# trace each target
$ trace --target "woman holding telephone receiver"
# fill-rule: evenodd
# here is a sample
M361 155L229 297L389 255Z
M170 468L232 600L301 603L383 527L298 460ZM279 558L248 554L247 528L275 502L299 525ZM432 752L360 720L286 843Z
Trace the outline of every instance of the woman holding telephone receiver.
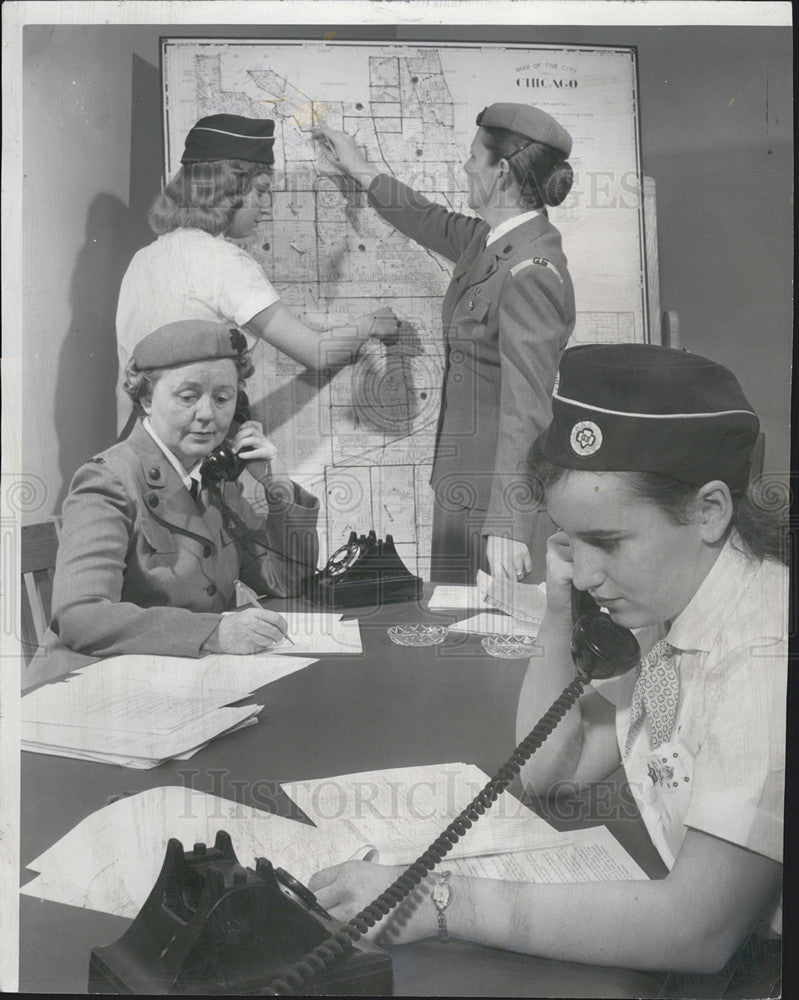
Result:
M233 612L235 583L238 578L261 595L284 597L300 594L304 579L316 569L318 500L290 480L275 449L256 420L233 424L238 395L253 368L243 334L233 326L202 320L187 320L160 327L135 346L126 369L125 388L145 412L128 437L89 461L76 472L62 510L62 528L54 578L51 629L45 641L47 658L32 662L29 681L39 680L37 666L55 677L94 658L130 653L196 657L204 653L250 654L271 648L286 636L286 622L278 613L255 607ZM246 463L246 470L262 485L269 514L258 514L243 497L236 469L221 468L215 452L231 433L228 449Z
M642 656L636 670L593 684L521 771L524 788L545 799L602 781L621 764L653 843L669 871L662 880L567 884L525 884L449 875L446 858L426 877L401 922L387 918L376 926L378 940L397 943L434 935L443 924L450 935L548 958L650 971L697 974L725 971L744 943L778 959L782 862L788 595L784 519L749 491L750 462L760 423L732 373L710 360L666 348L633 344L574 347L563 354L551 423L533 445L529 460L557 529L547 545L547 613L519 697L516 733L523 738L576 674L570 653L573 587L589 593L617 625L635 630ZM308 883L323 907L347 920L398 876L400 869L351 861L316 874Z
M559 361L575 323L574 292L558 230L548 220L546 207L560 205L572 186L572 171L567 159L573 143L567 131L545 111L526 104L502 103L486 107L476 118L477 129L464 168L468 183L468 205L477 215L460 214L428 200L365 157L352 136L320 127L316 134L329 160L356 180L366 190L369 203L392 227L456 264L441 308L445 366L431 482L434 492L431 580L444 583L474 584L477 569L489 569L494 575L519 580L530 574L536 583L544 577L544 554L549 527L545 512L536 513L518 473L528 442L545 428L551 416L550 398Z
M159 238L136 253L122 280L116 318L119 372L117 388L117 431L133 424L132 404L123 386L125 368L133 347L147 334L169 323L191 318L229 322L248 333L251 345L262 339L310 370L320 370L354 360L362 343L371 336L390 341L398 336L399 321L391 309L383 308L360 318L354 328L315 332L289 311L257 261L243 249L227 241L250 237L259 221L271 217L271 179L274 160L274 120L219 114L201 118L187 134L181 167L152 205L148 222Z

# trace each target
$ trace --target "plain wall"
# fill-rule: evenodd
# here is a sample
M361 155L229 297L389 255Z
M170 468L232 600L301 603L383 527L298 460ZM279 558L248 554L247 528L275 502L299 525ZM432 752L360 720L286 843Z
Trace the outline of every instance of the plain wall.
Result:
M656 180L661 307L679 312L684 347L727 364L737 375L761 419L766 436L765 470L780 474L789 469L793 246L792 34L790 28L484 28L478 38L474 29L393 28L337 28L336 37L632 45L638 48L643 171ZM48 482L48 499L31 521L58 511L75 468L114 440L116 358L114 317L120 280L133 253L153 238L146 225L146 210L159 188L162 167L159 44L160 35L268 36L266 29L151 26L25 28L23 102L23 265L24 469ZM281 29L280 36L322 38L322 27Z

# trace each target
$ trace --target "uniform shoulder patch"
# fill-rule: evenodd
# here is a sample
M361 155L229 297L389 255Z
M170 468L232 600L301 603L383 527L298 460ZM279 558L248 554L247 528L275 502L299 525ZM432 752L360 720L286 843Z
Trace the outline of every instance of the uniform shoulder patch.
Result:
M535 266L547 268L553 272L561 283L563 283L563 277L553 263L544 257L533 257L519 262L511 268L511 275L516 276L522 270L528 267Z

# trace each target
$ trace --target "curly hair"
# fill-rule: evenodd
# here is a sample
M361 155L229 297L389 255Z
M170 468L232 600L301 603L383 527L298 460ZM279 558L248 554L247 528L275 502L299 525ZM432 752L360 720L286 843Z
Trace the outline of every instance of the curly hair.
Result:
M142 400L149 400L156 384L169 368L139 369L131 358L125 368L123 387L128 396L135 402ZM229 359L236 364L238 375L238 385L240 389L244 388L246 381L254 372L254 367L249 350L244 350L237 357Z
M528 209L540 208L545 205L557 206L567 197L573 182L573 174L571 166L562 152L548 145L534 141L519 133L504 128L481 126L484 144L494 158L494 163L503 158L508 161L511 174L519 187L522 203Z
M209 162L191 163L182 166L153 203L148 215L149 226L159 236L179 228L195 228L203 230L214 236L224 234L230 226L234 213L242 206L244 198L251 189L268 190L268 185L257 180L262 175L271 175L269 167L259 162L234 159Z

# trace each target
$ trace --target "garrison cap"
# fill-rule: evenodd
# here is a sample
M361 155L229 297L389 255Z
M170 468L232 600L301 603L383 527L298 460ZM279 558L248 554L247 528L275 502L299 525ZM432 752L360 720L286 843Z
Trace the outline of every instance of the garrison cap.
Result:
M495 103L483 109L477 116L476 124L480 126L502 128L512 131L558 150L568 157L572 148L572 139L569 133L549 114L535 106L517 103Z
M181 162L185 164L200 162L210 162L228 159L239 159L263 163L269 165L274 164L274 136L275 122L270 119L255 119L236 115L219 114L201 118L188 133Z
M206 360L240 357L248 348L244 333L227 323L192 319L166 324L143 338L133 349L131 360L138 370L174 367Z
M733 373L714 361L678 350L647 344L623 344L615 345L584 345L566 350L561 359L559 379L552 397L553 421L533 444L530 456L533 464L540 455L559 467L589 471L637 471L657 473L698 486L715 479L724 481L733 492L744 491L748 485L752 450L759 431L759 422Z

